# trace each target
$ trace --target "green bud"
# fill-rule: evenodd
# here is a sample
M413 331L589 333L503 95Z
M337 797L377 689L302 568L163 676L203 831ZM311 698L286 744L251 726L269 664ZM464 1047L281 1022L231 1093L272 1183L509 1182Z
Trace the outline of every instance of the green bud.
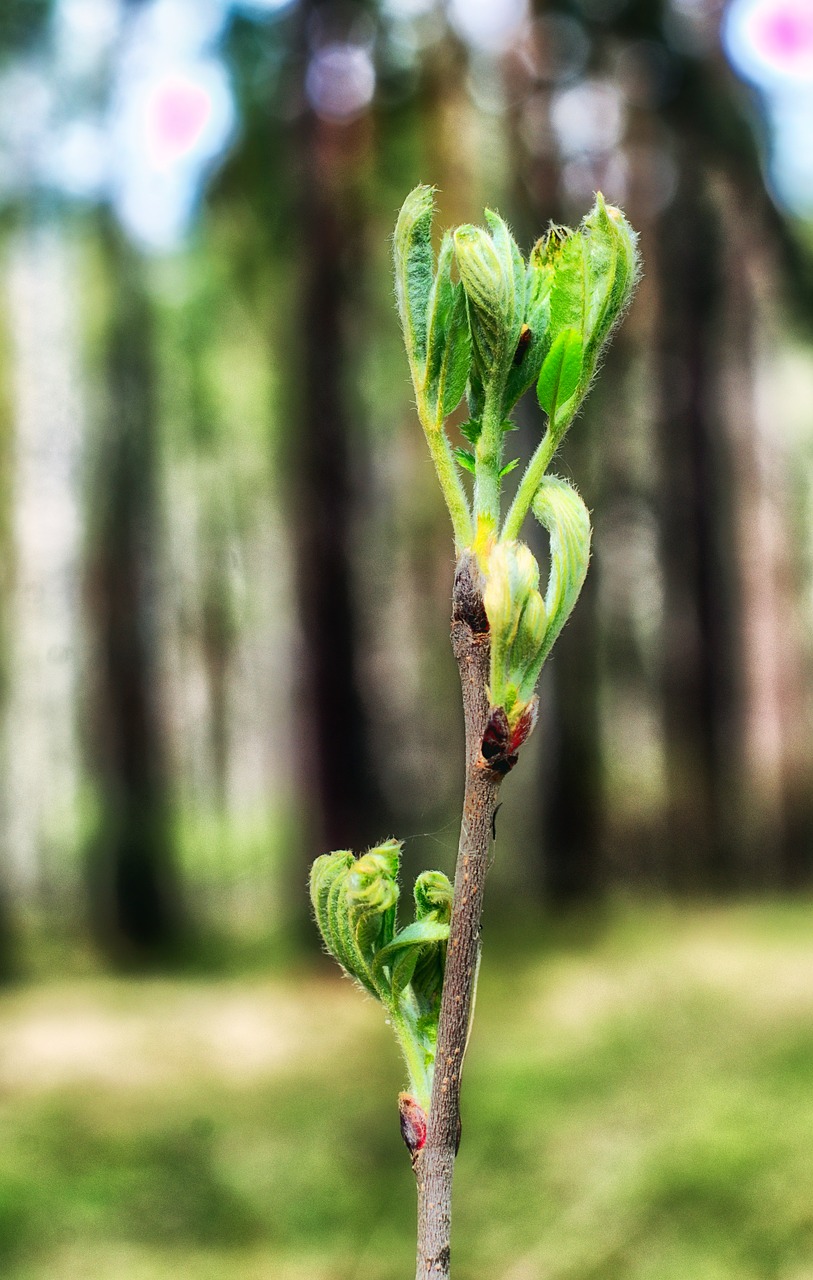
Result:
M455 252L459 275L468 300L474 359L474 383L485 385L495 378L505 382L517 349L525 314L525 264L506 223L496 214L489 210L485 214L489 230L469 225L460 226L454 233ZM474 401L481 398L475 391Z
M509 712L514 700L511 691L512 687L518 688L524 673L524 663L517 669L514 660L514 647L524 609L530 597L536 592L539 582L538 564L529 548L523 543L508 541L496 543L490 553L486 568L483 601L489 623L491 647L490 676L490 693L492 706L504 706Z
M547 615L544 603L538 590L533 590L529 594L522 611L516 636L511 650L510 663L512 670L525 672L536 659L544 641L548 623Z
M509 553L505 544L496 543L489 556L483 598L483 602L491 633L492 653L494 648L495 638L507 632L511 628L513 607Z
M586 345L586 358L590 378L594 371L599 354L630 303L640 272L637 237L619 208L605 205L602 195L598 192L594 209L586 216L582 225L585 238L590 282L585 328L589 335Z
M548 337L548 353L542 365L538 386L539 402L556 429L555 416L565 407L570 421L588 389L601 351L630 301L639 275L637 238L620 210L606 204L599 192L595 205L575 233L562 234L554 228L540 256L554 271L550 299L550 325Z

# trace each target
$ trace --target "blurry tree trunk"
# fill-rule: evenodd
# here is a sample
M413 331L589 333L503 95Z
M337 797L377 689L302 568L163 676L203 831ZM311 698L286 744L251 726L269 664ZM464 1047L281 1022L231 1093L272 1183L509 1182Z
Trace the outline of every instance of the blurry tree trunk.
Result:
M93 918L97 935L114 954L135 961L160 958L178 946L181 927L179 892L173 857L155 630L156 624L158 507L156 491L156 432L150 313L142 276L143 266L115 228L106 224L104 238L112 289L112 311L107 352L107 409L99 439L93 479L93 532L89 563L90 609L95 664L91 747L98 784L101 815L98 836L91 851L89 870Z
M593 897L600 889L603 810L600 714L600 638L595 567L589 574L562 643L558 646L544 673L540 734L544 736L539 787L541 849L532 850L527 877L552 904L564 906ZM519 109L522 99L516 87L527 73L520 59L511 59L505 69L516 109L510 116L517 229L526 251L551 223L566 221L560 194L560 168L554 151L529 156L519 136ZM567 439L567 471L583 478L579 486L592 512L600 500L599 485L602 472L597 458L602 447L594 407L591 402ZM521 408L521 416L537 434L544 428L540 412ZM544 95L536 93L541 116Z
M201 636L204 664L207 678L210 730L211 773L217 807L222 812L226 811L229 764L229 680L235 651L236 633L228 569L228 552L227 533L213 521L214 529L207 529L205 541L207 562L204 574L201 614L202 632Z
M12 501L10 479L12 472L13 440L11 402L11 376L8 340L4 322L0 350L0 760L5 774L8 753L11 748L8 735L8 715L11 637L10 622L13 582ZM11 858L8 835L8 809L11 799L6 788L0 788L0 820L3 832L0 848L2 860L0 867L0 980L4 980L13 972L14 958L13 925L9 908L8 890Z
M82 496L79 476L85 427L84 384L75 300L82 275L68 236L57 222L44 220L20 227L8 240L6 301L9 323L10 390L13 428L8 457L9 497L9 595L6 625L7 693L4 732L6 757L2 773L5 807L3 836L8 852L9 891L25 900L44 902L53 893L65 918L68 897L75 903L74 858L64 856L79 842L79 775L75 705L81 650L77 565L80 552Z
M602 784L598 704L599 656L597 638L596 574L589 575L567 630L566 641L551 661L548 676L551 691L542 730L550 741L545 752L540 792L542 808L544 861L543 872L543 892L553 905L568 905L594 896L601 885Z
M302 259L299 300L297 356L292 375L297 380L295 420L291 424L295 569L301 627L299 712L294 741L304 756L303 801L309 862L317 852L342 847L358 849L376 837L377 802L358 667L358 619L353 586L352 542L354 523L354 450L364 435L353 427L348 401L353 356L349 333L353 304L359 305L364 243L364 200L358 172L370 123L365 117L346 125L326 122L310 107L303 114L298 142L300 185L298 218ZM301 6L303 68L308 64L307 34L321 5L310 0Z
M779 389L773 368L781 322L774 297L779 274L776 231L759 191L728 183L721 194L737 215L726 238L727 318L727 415L740 497L737 508L738 562L741 566L744 706L742 752L745 783L741 806L743 883L793 890L810 884L813 867L813 755L811 751L811 660L805 640L804 605L799 588L805 573L799 561L800 510L794 495L793 446L777 432L777 415L783 406L764 388Z
M706 173L685 146L677 195L661 220L659 253L653 265L660 287L660 321L658 339L659 414L658 422L661 480L659 512L664 590L663 699L667 756L669 876L675 888L722 887L731 884L735 869L734 828L735 776L739 762L736 732L741 689L738 632L738 566L733 528L733 471L720 410L723 355L721 301L725 287L721 270L721 240L724 233L708 190Z

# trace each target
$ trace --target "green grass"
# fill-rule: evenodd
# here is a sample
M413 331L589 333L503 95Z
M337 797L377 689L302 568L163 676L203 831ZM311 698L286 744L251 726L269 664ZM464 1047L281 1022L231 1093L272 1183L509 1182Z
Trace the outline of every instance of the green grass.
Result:
M553 931L523 923L518 938L488 937L466 1081L463 1139L455 1186L455 1280L813 1280L813 907L795 905L718 910L626 912ZM412 1275L414 1185L398 1132L395 1102L401 1071L379 1011L325 967L277 978L124 981L91 977L10 990L0 999L0 1276L14 1280L398 1280Z

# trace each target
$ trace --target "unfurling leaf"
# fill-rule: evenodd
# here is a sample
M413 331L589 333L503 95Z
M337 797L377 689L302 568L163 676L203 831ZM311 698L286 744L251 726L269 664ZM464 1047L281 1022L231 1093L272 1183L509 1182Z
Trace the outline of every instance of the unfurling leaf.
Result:
M439 938L435 945L422 947L417 957L412 978L412 987L422 1011L422 1024L431 1030L435 1026L440 1004L446 958L446 942L452 910L453 886L446 875L438 871L425 871L417 877L414 888L416 922L431 924L440 929L445 928L447 936Z
M400 842L390 840L371 850L357 861L349 851L340 851L317 858L311 869L310 886L315 915L326 946L345 971L372 994L381 997L381 991L373 972L374 954L378 948L388 944L394 934L398 893L397 875L401 849Z
M414 921L398 933L390 944L378 953L376 959L377 966L385 966L390 969L393 994L399 994L413 979L416 966L424 951L433 950L437 944L446 942L449 934L449 925L430 920ZM441 984L443 968L441 964L439 971Z
M449 879L443 872L428 870L419 874L414 885L414 896L417 920L432 918L447 923L451 914L453 896L453 887Z
M491 634L489 691L492 713L504 713L510 763L514 731L529 711L543 663L574 606L586 575L590 548L590 524L587 509L575 489L557 477L544 478L533 502L533 511L550 535L550 568L544 598L539 590L539 568L527 545L509 540L497 542L492 548L485 569L484 603Z
M425 871L415 882L415 920L398 931L396 918L399 890L397 879L402 845L391 838L356 859L350 851L340 851L317 858L311 867L310 888L314 911L325 945L344 970L385 1006L407 1063L411 1086L422 1106L428 1107L452 901L452 886L443 872Z
M590 378L593 374L600 353L629 304L640 274L640 263L635 234L620 209L605 204L602 194L597 193L595 207L584 219L582 227L586 247L587 269L587 286L585 331L587 335L586 356Z
M542 482L533 503L534 514L550 535L550 569L544 604L547 617L547 628L536 666L521 689L521 697L527 697L532 692L542 666L572 611L583 585L589 564L591 533L589 514L583 500L572 486L559 477L547 476Z

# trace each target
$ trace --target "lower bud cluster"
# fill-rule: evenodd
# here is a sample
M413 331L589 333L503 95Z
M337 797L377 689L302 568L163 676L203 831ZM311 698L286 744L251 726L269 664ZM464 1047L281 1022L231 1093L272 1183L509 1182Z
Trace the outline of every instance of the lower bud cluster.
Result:
M397 912L400 889L398 881L402 844L391 838L357 858L350 851L340 850L317 858L311 868L310 891L316 919L326 947L348 975L383 1004L406 1061L416 1105L428 1112L453 892L449 878L439 871L424 871L414 885L415 919L399 930Z

